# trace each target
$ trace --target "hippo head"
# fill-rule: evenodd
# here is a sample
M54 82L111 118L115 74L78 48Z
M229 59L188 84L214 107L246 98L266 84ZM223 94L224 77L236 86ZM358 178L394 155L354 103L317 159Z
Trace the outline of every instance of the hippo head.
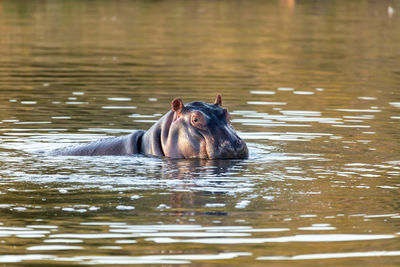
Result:
M165 156L173 158L188 158L211 159L242 159L248 157L248 150L245 143L236 133L230 122L230 116L227 110L222 107L222 96L218 95L214 104L210 104L202 102L191 102L184 105L181 99L174 99L171 103L172 109L168 126L168 132L162 130L161 139L163 146L163 151Z

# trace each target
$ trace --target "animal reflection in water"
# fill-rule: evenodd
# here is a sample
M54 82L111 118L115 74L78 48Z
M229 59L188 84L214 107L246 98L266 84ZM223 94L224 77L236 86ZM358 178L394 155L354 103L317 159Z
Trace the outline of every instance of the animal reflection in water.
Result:
M219 94L213 104L197 101L184 104L181 99L177 98L171 102L172 109L167 113L147 131L141 130L135 131L129 135L104 139L91 143L58 149L51 152L50 155L65 155L88 156L142 154L150 156L161 157L165 157L175 159L243 159L248 157L248 150L246 144L236 133L230 122L230 116L227 110L222 107L222 98Z
M166 159L163 164L161 171L164 179L179 179L187 182L177 187L171 192L169 202L170 210L165 210L169 215L180 216L208 215L215 216L224 216L228 214L222 210L193 210L194 207L204 206L210 202L210 196L215 197L215 201L218 201L219 196L223 197L226 193L225 189L229 186L229 190L234 190L232 187L232 176L235 176L245 168L246 161L234 160L182 160ZM196 183L200 183L202 190L196 191ZM205 187L209 187L208 191Z

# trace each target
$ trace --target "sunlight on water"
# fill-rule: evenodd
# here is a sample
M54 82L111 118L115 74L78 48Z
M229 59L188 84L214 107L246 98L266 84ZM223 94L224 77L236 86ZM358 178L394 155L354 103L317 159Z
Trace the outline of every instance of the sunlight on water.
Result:
M257 260L310 260L321 259L354 258L373 257L396 256L400 256L400 251L371 251L369 252L361 252L339 253L332 253L316 254L312 254L298 255L291 257L277 256L267 257L269 256L262 257L258 257Z
M60 257L49 255L34 255L36 254L20 256L9 255L0 256L0 262L6 263L26 261L43 260L58 262L64 262L86 264L108 264L112 265L119 264L186 264L190 263L190 260L216 260L231 259L242 256L250 256L252 253L238 252L229 252L231 253L208 254L198 254L176 255L168 255L136 256L82 256L64 257Z
M213 238L195 239L191 239L181 240L169 238L148 238L145 240L152 241L159 243L191 243L214 244L252 244L265 243L298 242L335 242L352 241L373 240L388 239L395 238L395 236L389 235L297 235L295 236L282 237L274 238L242 238L238 239L232 238Z
M400 158L399 152L400 110L398 47L399 7L396 3L336 1L230 1L161 1L1 1L0 6L0 144L0 263L19 265L123 265L138 264L257 265L289 263L296 266L313 264L395 266L400 264L399 220ZM213 103L218 93L223 95L223 106L229 110L232 124L249 149L249 158L244 160L180 160L152 158L141 155L92 157L52 157L47 152L53 149L90 142L109 137L130 134L133 130L148 129L171 109L171 101L178 96L185 102L202 101Z
M89 239L116 239L115 244L128 245L145 242L154 242L159 244L180 243L213 244L249 244L307 242L342 242L376 240L399 238L395 235L351 234L324 234L284 236L261 238L244 238L253 234L266 233L276 233L289 231L292 229L281 228L259 229L248 226L208 226L179 224L175 225L170 224L150 225L130 225L125 223L103 222L82 222L81 225L85 227L108 227L109 232L118 232L122 230L125 234L106 233L80 234L51 234L47 231L41 231L49 238L42 241L46 243L55 243L55 244L27 246L26 251L57 251L82 250L84 246L68 245L59 245L65 243L69 244L82 243ZM290 257L257 257L257 260L285 260L344 257L390 256L394 256L396 252L390 252L377 254L372 253L350 253L318 254L302 255ZM194 260L199 259L209 260L213 259L232 258L240 256L251 256L251 253L238 253L234 252L211 255L163 255L167 258ZM18 236L27 231L34 233L33 228L49 228L57 232L58 228L50 225L33 225L25 227L2 227L3 231L10 235ZM40 256L24 255L7 255L0 257L0 262L19 262L27 260L43 260ZM84 262L96 256L80 256L61 258L54 255L45 255L46 259L52 261L69 261ZM133 263L140 258L146 259L150 263L157 263L158 255L137 257L125 257ZM118 259L114 256L105 256L97 263L106 264L112 264L107 260ZM120 246L102 246L97 249L124 249ZM312 224L319 229L312 230L327 230L322 228L330 224Z

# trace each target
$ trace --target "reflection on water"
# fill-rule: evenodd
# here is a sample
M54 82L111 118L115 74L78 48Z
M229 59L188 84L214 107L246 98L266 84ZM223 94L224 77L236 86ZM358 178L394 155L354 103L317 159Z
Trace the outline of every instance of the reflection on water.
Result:
M397 3L346 1L239 1L235 2L191 1L101 1L92 2L59 1L41 2L1 1L0 7L0 264L59 264L204 264L219 263L245 265L286 264L343 265L369 264L375 266L400 264L399 195L400 184L399 125L400 113L399 16ZM186 102L197 100L212 102L217 93L222 93L238 134L247 142L250 154L247 160L168 160L141 156L107 157L48 157L44 151L148 128L170 109L170 100L179 96Z

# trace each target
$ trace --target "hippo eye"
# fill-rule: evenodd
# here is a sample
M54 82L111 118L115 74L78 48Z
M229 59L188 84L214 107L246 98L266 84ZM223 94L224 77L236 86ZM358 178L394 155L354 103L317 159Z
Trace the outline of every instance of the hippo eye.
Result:
M196 126L200 123L200 118L199 118L195 116L193 116L192 119L192 123L195 127Z
M192 114L191 118L191 122L192 126L197 127L195 128L203 129L205 127L206 123L204 116L200 113L198 112L196 112Z

